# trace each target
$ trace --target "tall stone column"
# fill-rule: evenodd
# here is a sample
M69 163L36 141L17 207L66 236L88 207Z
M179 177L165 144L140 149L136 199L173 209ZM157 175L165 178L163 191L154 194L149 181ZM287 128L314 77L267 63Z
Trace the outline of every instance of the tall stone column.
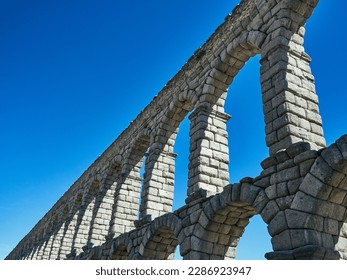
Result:
M169 151L161 151L161 149L151 149L148 154L145 168L144 181L141 198L140 215L140 220L147 220L149 221L164 214L172 211L174 192L174 182L175 160L177 155Z
M60 248L59 247L58 259L66 259L67 255L71 253L72 247L73 242L74 244L74 236L76 228L79 213L82 202L82 195L81 193L77 195L77 197L73 199L71 209L69 208L66 209L66 217L64 225L64 230Z
M82 205L78 218L74 235L73 244L73 249L77 249L76 250L77 255L81 253L83 249L83 247L87 245L88 239L88 234L90 229L95 198L93 196L93 198L88 196Z
M227 122L231 117L224 113L213 110L207 107L201 106L196 109L189 117L190 121L190 148L188 182L188 189L187 193L189 197L193 199L199 192L203 195L212 195L222 191L224 186L229 183L229 170L228 172L229 156Z
M42 257L43 260L49 260L50 258L51 251L52 247L52 243L53 243L54 236L51 234L53 234L50 230L48 238L47 239L43 252Z
M96 197L94 206L93 210L93 214L89 234L88 241L95 246L102 244L105 240L105 236L109 233L110 222L112 218L112 213L115 196L115 191L120 174L119 170L114 169L114 172L109 174L106 179L101 182L100 186L102 186L99 193ZM128 192L125 196L128 196Z
M122 173L116 188L115 199L112 217L110 225L110 237L116 237L123 233L134 229L134 222L138 216L140 192L141 187L142 183L142 178L139 177L139 170L133 170L127 175Z
M317 149L325 147L325 140L323 136L322 122L318 106L318 98L315 90L314 79L309 65L311 60L304 50L303 45L304 28L302 26L298 33L294 34L284 26L280 26L269 34L263 46L261 64L261 78L263 105L266 127L266 142L270 151L270 155L274 155L279 150L288 148L292 144L302 141L310 143L313 149Z
M52 247L50 255L50 259L56 259L58 258L59 250L61 246L61 242L63 235L63 225L54 236Z

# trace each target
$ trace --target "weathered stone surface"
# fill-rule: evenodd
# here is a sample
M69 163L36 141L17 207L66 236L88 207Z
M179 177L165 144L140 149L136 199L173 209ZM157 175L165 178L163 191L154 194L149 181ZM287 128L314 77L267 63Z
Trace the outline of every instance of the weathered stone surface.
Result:
M268 259L326 259L347 258L346 206L347 202L347 135L343 136L326 149L313 76L309 64L311 59L303 47L306 22L318 1L314 0L262 1L244 0L206 42L111 145L82 175L9 255L9 259L172 259L176 247L180 244L180 254L185 259L234 259L239 240L252 217L258 213L268 225L274 252L266 254ZM266 139L270 156L261 162L263 170L256 178L245 177L235 184L229 184L229 155L227 123L230 118L224 109L228 88L237 74L249 59L256 54L261 54L260 68ZM179 125L190 112L190 142L186 204L172 213L174 192L175 160L174 147ZM141 168L145 171L141 179Z
M272 237L272 245L274 250L276 251L287 250L291 250L293 247L289 230L286 230Z
M344 160L345 159L347 158L347 134L346 134L342 136L336 141L337 146L339 150L343 156Z
M263 169L266 169L277 164L277 159L274 157L269 157L267 158L261 162L261 165Z
M339 226L339 222L333 219L325 218L324 221L324 232L325 232L334 236L340 235L339 234L339 230L340 232Z
M295 229L302 228L314 229L318 231L323 231L323 224L324 218L319 216L314 215L299 211L288 209L284 211L287 223L289 228Z
M287 152L290 157L293 158L307 151L310 151L311 149L311 145L307 142L299 142L294 144L289 147L288 146Z
M258 194L256 199L255 200L253 205L257 212L260 213L262 211L269 201L269 200L264 191L260 191Z
M271 200L264 208L261 213L262 216L265 222L268 223L273 219L280 210L280 209L275 201Z
M268 226L268 230L271 236L274 236L278 234L287 229L288 229L288 227L285 216L283 211L281 211L272 219Z
M345 159L343 156L337 145L338 144L334 144L329 147L329 148L322 151L321 155L322 157L332 169L339 171L343 173L344 173L344 170L347 164L347 156Z
M309 173L305 178L301 185L299 189L303 192L312 196L321 198L322 199L327 199L332 191L333 188L326 184L325 184L321 181Z

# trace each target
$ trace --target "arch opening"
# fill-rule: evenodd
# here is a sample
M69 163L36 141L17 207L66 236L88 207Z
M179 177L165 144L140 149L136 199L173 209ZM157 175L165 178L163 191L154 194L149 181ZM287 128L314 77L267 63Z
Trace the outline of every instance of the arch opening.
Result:
M244 177L255 177L259 175L262 170L259 163L268 156L268 149L265 142L265 130L264 117L262 103L262 92L261 92L259 64L260 54L252 57L240 71L228 89L228 97L225 104L225 109L232 115L232 119L228 123L228 132L229 136L228 140L230 161L229 165L230 183L237 182ZM252 98L252 102L248 101Z
M174 99L170 104L169 109L163 117L154 133L153 142L150 147L146 161L141 207L140 210L140 217L144 220L152 220L164 214L172 212L174 196L174 189L177 184L175 184L176 164L176 159L178 155L174 152L174 148L179 127L185 117L194 106L188 101L182 102Z
M235 259L240 240L251 220L255 216L260 216L256 205L267 203L267 198L261 188L245 183L241 184L228 185L221 194L215 196L209 200L202 210L195 230L198 234L191 241L192 247L187 259L212 259L216 260L231 259ZM257 259L250 255L244 259ZM254 239L258 234L257 232L250 237ZM270 237L269 232L263 235ZM264 227L265 222L262 222L262 226Z
M237 246L236 260L265 260L265 254L272 251L271 238L268 232L266 223L262 219L260 215L256 215L251 217L249 223L245 228L244 232L241 237Z
M125 232L132 230L135 226L134 222L138 219L139 211L139 205L140 193L143 182L143 178L141 176L141 168L144 162L145 155L150 143L150 139L148 135L143 135L135 140L129 152L125 157L126 159L122 166L120 175L116 185L114 197L112 216L110 226L110 234L116 237Z
M256 212L254 208L246 203L242 202L234 202L216 212L205 227L201 246L207 249L202 248L202 258L213 259L235 259L236 255L236 249L245 229L249 222L250 218L254 216Z
M178 128L174 146L174 150L177 155L175 162L175 176L174 180L175 182L174 186L174 190L173 210L179 209L181 207L185 205L185 202L187 191L188 174L189 156L190 139L189 134L189 117L190 113L187 114L184 118L180 123Z

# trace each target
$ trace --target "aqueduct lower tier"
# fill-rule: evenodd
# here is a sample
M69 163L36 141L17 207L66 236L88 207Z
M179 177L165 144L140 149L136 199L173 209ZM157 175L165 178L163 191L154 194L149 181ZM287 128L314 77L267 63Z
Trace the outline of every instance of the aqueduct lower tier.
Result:
M130 125L68 190L7 257L7 259L171 259L178 244L183 259L217 259L234 258L238 242L251 217L259 213L267 226L272 239L273 252L266 253L267 259L332 259L347 258L347 232L346 217L347 195L347 134L326 149L313 78L309 64L310 60L303 47L304 27L319 0L243 0L213 34ZM229 184L229 157L226 124L230 116L223 111L229 85L246 62L257 53L261 56L261 83L267 147L270 156L261 163L263 170L257 178L245 178L235 184ZM174 146L179 125L190 111L190 149L186 205L172 213L175 164ZM141 179L140 170L144 163L145 174Z

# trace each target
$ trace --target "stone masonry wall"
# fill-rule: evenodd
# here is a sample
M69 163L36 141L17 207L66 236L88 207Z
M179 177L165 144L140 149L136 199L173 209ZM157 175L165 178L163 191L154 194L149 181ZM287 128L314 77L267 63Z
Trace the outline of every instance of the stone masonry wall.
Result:
M343 136L331 146L326 148L309 56L304 49L305 24L319 0L243 0L234 10L151 102L95 162L91 165L12 251L6 259L172 259L176 247L180 244L180 254L185 259L231 259L235 257L238 242L251 217L260 214L272 238L273 251L266 254L267 259L330 259L347 258L347 232L345 224L347 197L347 137ZM261 84L266 137L270 156L261 163L263 170L257 178L245 178L235 184L230 184L228 168L229 160L227 125L230 116L223 111L227 91L234 78L247 61L258 53L261 57ZM172 213L174 186L175 158L174 147L179 125L188 113L190 122L190 149L186 205ZM139 173L143 165L145 172L142 179Z

